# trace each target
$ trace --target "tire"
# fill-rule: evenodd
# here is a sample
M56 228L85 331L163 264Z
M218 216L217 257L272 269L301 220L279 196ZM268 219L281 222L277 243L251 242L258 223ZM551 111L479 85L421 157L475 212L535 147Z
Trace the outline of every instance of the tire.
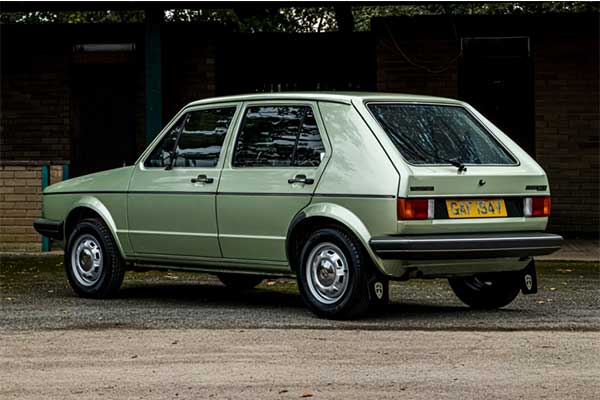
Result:
M369 283L371 276L370 261L365 254L359 241L352 235L337 227L320 228L312 233L305 242L301 252L297 272L298 286L303 299L308 308L319 317L331 319L350 319L359 317L366 312L370 304L369 293Z
M83 220L77 225L69 237L65 253L65 265L67 277L72 288L80 297L95 298L108 298L114 296L120 287L124 278L124 262L120 255L115 241L111 233L102 220L93 218Z
M217 274L218 279L227 287L233 289L239 291L249 290L254 288L262 282L264 278L258 275L240 274Z
M450 286L458 298L464 303L474 309L495 309L503 307L511 303L518 295L521 289L521 285L518 272L505 272L499 273L482 274L468 277L453 278L449 279Z

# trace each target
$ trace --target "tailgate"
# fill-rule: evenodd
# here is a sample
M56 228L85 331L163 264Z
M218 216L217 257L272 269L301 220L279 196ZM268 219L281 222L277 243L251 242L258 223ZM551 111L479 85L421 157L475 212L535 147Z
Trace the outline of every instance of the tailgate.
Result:
M467 171L459 173L456 167L445 166L412 167L408 176L401 183L398 198L429 198L434 202L434 218L428 220L398 221L398 233L413 234L460 233L523 231L543 231L547 223L547 217L524 217L524 198L534 196L549 196L548 178L537 168L520 166L467 166ZM503 209L499 212L476 216L472 213L456 217L452 212L457 205L487 204L492 207L499 203Z

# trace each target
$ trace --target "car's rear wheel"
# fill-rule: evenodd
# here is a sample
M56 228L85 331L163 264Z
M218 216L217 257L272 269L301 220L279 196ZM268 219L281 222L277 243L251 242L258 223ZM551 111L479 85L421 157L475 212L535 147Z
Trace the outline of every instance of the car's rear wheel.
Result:
M297 269L298 286L304 301L310 310L321 317L335 319L344 319L355 318L365 313L369 305L369 282L372 275L368 257L364 252L359 241L355 237L344 230L336 227L318 229L310 234L302 249Z
M258 275L240 274L217 274L218 279L226 286L231 289L240 291L253 289L262 282L264 278Z
M118 251L116 243L109 230L102 220L93 218L84 220L78 223L71 233L68 240L65 253L65 261L66 273L70 284L74 291L82 297L99 298L105 298L113 296L118 290L122 283L125 271L123 261Z
M461 301L471 307L477 309L494 309L503 307L509 304L518 296L521 286L518 272L505 272L499 273L482 274L466 277L449 278L450 285L454 292Z

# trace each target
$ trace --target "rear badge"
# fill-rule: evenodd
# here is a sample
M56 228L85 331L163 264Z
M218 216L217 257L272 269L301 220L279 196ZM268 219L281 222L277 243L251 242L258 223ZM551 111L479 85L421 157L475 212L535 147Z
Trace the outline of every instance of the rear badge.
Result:
M411 186L410 189L412 191L434 191L434 186Z
M486 183L486 181L482 179L480 179L479 182L479 186L484 186Z
M374 285L374 290L377 297L380 301L383 297L383 292L384 292L383 288L383 284L380 282L376 282Z
M547 185L527 185L526 188L526 190L546 191L547 187Z

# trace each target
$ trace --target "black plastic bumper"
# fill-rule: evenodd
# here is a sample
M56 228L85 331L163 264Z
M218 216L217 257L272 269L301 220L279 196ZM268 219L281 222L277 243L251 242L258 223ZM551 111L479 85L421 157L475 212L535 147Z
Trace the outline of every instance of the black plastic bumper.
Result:
M563 239L560 235L538 232L517 232L511 233L452 234L441 235L386 236L375 237L370 240L370 246L379 257L386 259L433 260L438 259L470 259L515 257L519 258L551 254L560 249Z
M56 240L63 240L63 221L59 221L40 218L34 221L33 225L36 231L42 235Z

